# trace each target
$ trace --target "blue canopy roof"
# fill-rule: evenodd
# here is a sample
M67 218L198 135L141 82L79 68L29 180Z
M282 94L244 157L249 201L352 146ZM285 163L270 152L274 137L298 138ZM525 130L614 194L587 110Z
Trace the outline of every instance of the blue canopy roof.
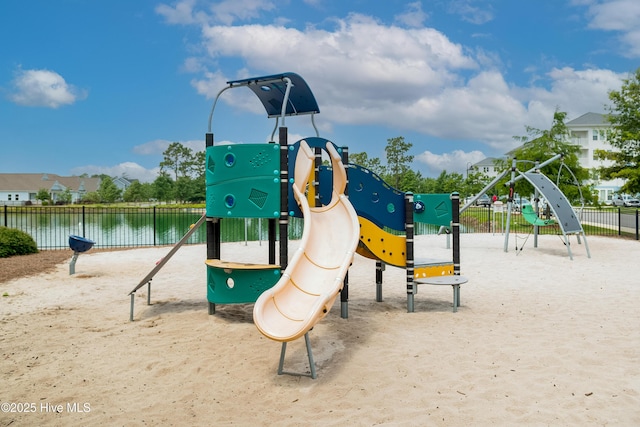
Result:
M282 106L285 96L287 84L285 78L290 79L292 83L286 107L285 115L289 116L319 113L319 107L311 90L303 78L294 73L288 72L285 73L261 77L230 81L226 82L232 87L241 86L246 86L256 94L262 103L267 113L268 117L279 117L282 113Z

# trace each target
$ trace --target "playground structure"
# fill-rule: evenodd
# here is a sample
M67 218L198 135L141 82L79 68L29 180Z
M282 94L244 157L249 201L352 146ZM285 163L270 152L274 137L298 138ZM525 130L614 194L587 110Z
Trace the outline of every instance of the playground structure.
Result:
M505 231L504 252L508 252L509 234L513 204L514 188L516 182L521 179L528 181L534 188L534 205L524 205L521 212L522 218L533 227L534 247L538 246L539 227L557 224L562 232L563 240L568 252L569 258L573 260L569 236L575 235L579 245L584 240L587 257L591 257L585 233L580 221L579 217L562 191L546 176L539 169L562 158L562 154L556 154L549 159L524 172L517 170L517 159L513 158L511 168L504 171L496 177L461 209L461 213L473 204L480 195L484 194L493 187L505 176L510 173L509 192L507 207L507 215ZM543 219L538 216L538 201L541 195L546 199L549 207L555 219ZM567 169L566 165L562 164Z
M259 331L269 338L283 343L278 374L284 373L283 366L287 343L304 336L313 379L316 375L308 333L318 321L325 317L340 293L341 317L348 318L348 271L355 253L376 260L376 301L382 301L382 273L386 264L406 269L407 311L414 312L415 278L460 275L459 230L459 194L420 194L404 193L392 188L373 172L361 166L348 164L348 150L318 136L313 117L320 112L313 94L302 77L292 72L277 75L232 81L218 93L212 106L206 136L206 213L129 294L131 298L130 320L133 321L135 292L147 283L147 304L150 304L151 280L201 225L206 223L207 255L207 298L210 316L216 313L216 304L239 304L254 303L254 322ZM211 122L217 102L223 91L245 86L257 95L270 118L277 118L271 140L278 129L278 143L215 145ZM268 258L265 263L237 262L223 259L221 224L227 218L268 218ZM414 225L417 221L432 224L447 230L447 244L453 235L452 260L414 259ZM289 144L285 118L299 115L309 115L317 135ZM304 218L303 234L297 250L289 261L288 246L289 216ZM331 166L322 165L322 152L328 154Z
M377 300L381 302L383 265L387 264L406 269L408 312L414 311L415 277L460 274L459 252L458 195L415 195L394 190L366 168L348 164L348 150L316 135L289 145L285 118L294 115L311 115L311 122L319 109L312 93L304 80L293 72L276 75L233 81L218 93L212 107L206 139L207 229L207 297L210 314L215 314L217 304L254 303L254 324L266 337L283 343L278 374L282 373L287 342L305 336L312 378L316 377L308 333L328 312L340 292L341 317L348 318L348 288L347 273L355 252L377 260L376 279ZM215 145L211 126L214 110L220 96L225 90L245 86L257 94L269 117L277 118L272 139L278 129L279 143ZM221 258L221 223L226 218L269 218L269 254L266 264L232 262ZM415 220L451 228L454 237L453 261L414 260L413 231ZM304 217L304 229L299 248L290 260L288 254L288 216ZM329 154L331 167L321 165L323 151ZM405 235L395 235L384 228L396 230ZM279 259L276 263L276 239L278 244Z

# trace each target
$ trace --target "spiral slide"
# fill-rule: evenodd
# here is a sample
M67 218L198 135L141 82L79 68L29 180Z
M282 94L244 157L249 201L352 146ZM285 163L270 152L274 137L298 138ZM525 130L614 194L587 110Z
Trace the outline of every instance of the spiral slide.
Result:
M333 174L333 188L331 200L327 205L320 207L310 207L305 192L314 163L314 153L303 139L296 158L294 174L293 192L304 218L304 227L300 244L280 279L274 286L261 294L254 305L253 317L255 325L262 334L273 340L285 343L302 337L319 321L327 315L343 285L343 280L352 262L359 239L359 226L357 213L344 193L347 181L345 168L335 147L330 142L325 146L331 158Z

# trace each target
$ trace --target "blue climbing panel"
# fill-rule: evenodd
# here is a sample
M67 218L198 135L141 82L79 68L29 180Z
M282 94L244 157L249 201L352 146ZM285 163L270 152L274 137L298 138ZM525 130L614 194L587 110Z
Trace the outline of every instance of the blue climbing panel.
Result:
M377 175L368 169L358 165L353 164L349 164L348 175L348 196L358 215L363 217L371 221L381 228L386 227L401 231L405 230L405 194L402 192L390 186Z

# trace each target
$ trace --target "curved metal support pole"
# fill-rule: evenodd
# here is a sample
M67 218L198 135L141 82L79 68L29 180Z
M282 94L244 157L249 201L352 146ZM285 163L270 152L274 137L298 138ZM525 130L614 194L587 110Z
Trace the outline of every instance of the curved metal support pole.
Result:
M275 125L275 126L272 132L271 136L270 141L274 141L274 137L277 129L278 129L279 118L277 117L276 116Z
M290 91L292 86L292 82L290 78L286 77L282 80L286 82L286 87L281 110L282 123L282 127L285 127L285 124L286 110L289 100Z
M75 274L75 265L77 260L80 253L75 251L69 265L69 274L71 275Z
M208 133L211 133L212 125L212 120L214 111L219 98L223 92L233 87L233 86L230 85L220 90L216 96L209 115L208 124Z
M311 122L316 134L316 137L319 137L319 132L315 124L315 119L314 121L315 113L312 113L311 116Z

